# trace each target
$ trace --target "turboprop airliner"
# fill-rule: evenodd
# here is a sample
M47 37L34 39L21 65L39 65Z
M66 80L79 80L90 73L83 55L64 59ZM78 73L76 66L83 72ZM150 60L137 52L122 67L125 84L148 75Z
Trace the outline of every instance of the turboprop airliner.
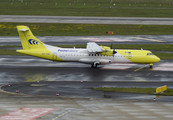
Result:
M91 42L87 43L86 48L79 48L81 49L75 48L64 48L48 45L42 42L34 36L28 26L17 26L17 28L21 42L23 49L21 50L17 50L18 53L22 53L28 55L50 60L52 61L69 62L79 62L89 64L91 64L91 67L95 68L99 65L105 64L116 63L130 63L145 64L149 64L151 68L154 62L155 63L156 63L160 61L161 60L150 51L146 50L138 50L118 49L111 49L110 47L104 46L100 46L94 42Z

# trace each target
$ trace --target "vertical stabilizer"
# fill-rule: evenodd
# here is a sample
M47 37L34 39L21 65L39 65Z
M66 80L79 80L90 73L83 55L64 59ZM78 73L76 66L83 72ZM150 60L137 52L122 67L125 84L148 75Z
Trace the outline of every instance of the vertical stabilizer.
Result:
M34 36L29 28L30 27L24 26L17 26L18 34L19 32L19 38L20 36L22 46L24 50L33 49L44 49L47 47L45 47L43 42L42 42Z

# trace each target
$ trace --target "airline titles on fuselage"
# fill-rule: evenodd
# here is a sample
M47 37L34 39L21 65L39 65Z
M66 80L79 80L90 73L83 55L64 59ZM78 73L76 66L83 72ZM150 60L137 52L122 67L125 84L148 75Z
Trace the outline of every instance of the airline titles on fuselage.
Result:
M58 52L78 52L78 50L73 50L69 49L71 50L62 49L58 49Z

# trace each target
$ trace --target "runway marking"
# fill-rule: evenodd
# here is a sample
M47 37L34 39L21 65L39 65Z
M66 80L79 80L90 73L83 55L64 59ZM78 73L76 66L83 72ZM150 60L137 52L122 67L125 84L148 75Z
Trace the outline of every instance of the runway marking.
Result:
M151 70L164 71L173 71L173 68L169 67L166 68L162 67L156 67Z
M157 42L164 42L164 41L152 39L145 38L137 37L130 37L132 38L145 40Z
M173 71L173 63L165 63L158 65L158 66L153 68L152 70L163 71Z
M133 116L138 119L140 118L144 119L148 119L159 118L157 116Z
M146 67L147 65L148 67L148 64L143 66L142 67L135 70L133 71L135 72L140 70Z
M165 67L165 66L168 67L173 67L173 63L163 63L158 66L162 67L160 66Z
M166 115L163 117L169 118L173 118L173 115Z
M57 110L54 108L18 108L20 109L11 112L4 115L0 116L0 120L33 120L38 118L52 111Z
M121 70L125 70L131 68L133 66L138 65L136 64L126 64L117 63L113 64L110 64L106 65L99 69L108 69Z
M50 119L51 120L59 120L57 119L61 118L66 115L72 112L72 110L66 110L66 111Z
M114 38L78 38L80 39L92 41L97 42L120 42L129 41L133 41L131 40L124 39Z

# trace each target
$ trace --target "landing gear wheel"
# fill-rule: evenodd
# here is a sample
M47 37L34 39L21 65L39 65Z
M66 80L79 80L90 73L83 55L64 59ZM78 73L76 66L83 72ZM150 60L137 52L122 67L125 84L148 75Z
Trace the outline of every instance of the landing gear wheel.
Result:
M153 66L153 64L150 64L150 68L154 67Z
M92 63L91 68L94 68L94 64L93 65Z
M91 68L97 68L98 63L93 63L91 66Z

